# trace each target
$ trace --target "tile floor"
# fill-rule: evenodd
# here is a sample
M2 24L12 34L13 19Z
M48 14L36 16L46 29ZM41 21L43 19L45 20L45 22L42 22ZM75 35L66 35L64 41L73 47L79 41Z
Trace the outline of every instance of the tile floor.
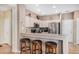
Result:
M71 43L69 43L69 54L79 54L79 45L73 46L73 44ZM3 49L0 49L1 53L0 51L0 54L2 54L2 51L8 51L3 53L4 54L20 54L18 53L13 53L15 52L8 53L10 49L8 49L10 48L6 46L5 49L3 46Z
M69 54L79 54L79 45L78 44L75 46L71 43L69 43Z

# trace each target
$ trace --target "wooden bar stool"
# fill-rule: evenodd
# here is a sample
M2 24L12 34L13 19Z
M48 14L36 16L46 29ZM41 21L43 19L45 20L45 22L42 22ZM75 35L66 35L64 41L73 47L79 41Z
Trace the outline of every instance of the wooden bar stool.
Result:
M33 40L32 43L32 54L42 54L42 41L40 40Z
M19 49L21 50L21 54L30 54L31 53L30 44L30 39L28 38L22 38L20 41L21 46L20 44L21 48Z
M48 54L56 54L57 52L57 43L53 42L49 42L51 41L45 43L45 53Z

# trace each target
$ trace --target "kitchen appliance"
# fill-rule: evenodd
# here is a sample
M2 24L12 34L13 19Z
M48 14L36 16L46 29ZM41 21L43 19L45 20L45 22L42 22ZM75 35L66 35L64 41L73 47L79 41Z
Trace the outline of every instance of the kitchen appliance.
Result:
M49 28L47 27L40 27L38 28L31 28L31 32L34 33L38 33L47 32L48 34Z
M50 23L49 23L48 27L49 29L49 33L56 34L60 34L60 23L54 22Z

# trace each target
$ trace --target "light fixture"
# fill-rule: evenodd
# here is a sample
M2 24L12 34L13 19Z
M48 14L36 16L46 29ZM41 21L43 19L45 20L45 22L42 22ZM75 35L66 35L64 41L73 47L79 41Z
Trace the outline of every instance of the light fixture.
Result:
M35 9L39 12L40 12L40 9Z
M38 5L40 4L35 4L36 7L40 6Z
M58 12L56 9L56 14Z
M53 4L52 8L56 8L55 4L54 6Z

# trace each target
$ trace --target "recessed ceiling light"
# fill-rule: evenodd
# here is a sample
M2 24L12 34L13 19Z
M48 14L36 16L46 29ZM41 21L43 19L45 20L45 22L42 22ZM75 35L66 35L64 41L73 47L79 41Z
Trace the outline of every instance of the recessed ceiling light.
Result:
M38 7L40 5L38 4L34 5Z
M55 4L54 6L53 4L52 8L56 8Z
M40 9L35 9L39 12L40 12Z
M56 9L56 14L58 12Z

